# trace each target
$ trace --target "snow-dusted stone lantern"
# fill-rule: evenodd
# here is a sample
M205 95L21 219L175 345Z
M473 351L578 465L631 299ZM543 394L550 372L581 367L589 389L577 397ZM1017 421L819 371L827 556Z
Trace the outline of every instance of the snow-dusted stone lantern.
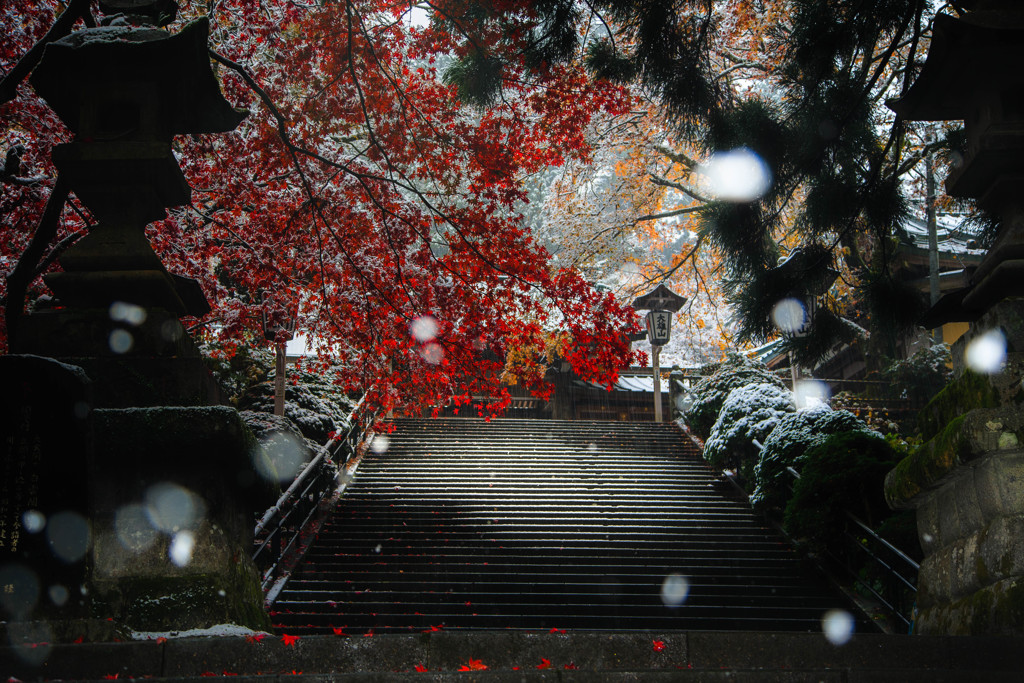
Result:
M671 337L672 314L679 311L688 299L673 292L662 284L650 292L635 299L632 305L637 310L648 310L646 317L646 324L649 340L652 345L652 369L654 384L654 400L655 422L662 422L662 412L660 372L660 348L668 343Z
M28 593L23 619L66 623L83 615L108 628L148 631L184 630L229 623L267 629L259 574L251 558L254 514L274 504L279 484L259 475L267 456L234 407L226 406L194 342L186 334L179 317L203 315L210 308L197 282L169 274L145 237L146 224L166 217L166 208L189 203L191 192L171 148L174 135L227 132L246 116L225 101L211 67L205 18L173 34L161 28L176 15L174 0L100 0L108 25L83 29L47 44L29 82L74 133L74 141L57 146L52 154L60 177L99 221L86 236L60 256L61 271L45 278L61 305L25 316L11 342L12 354L0 357L0 376L25 390L0 396L0 413L54 415L47 420L0 420L0 459L8 465L0 477L5 493L20 484L9 475L17 467L34 488L22 497L4 498L0 518L5 527L32 519L39 539L56 532L59 519L76 552L56 557L57 546L13 559L42 579L53 574L48 565L72 562L78 574L55 607ZM49 490L70 483L78 495L62 500L43 500ZM76 634L55 632L35 638L44 642ZM30 376L47 383L38 391L26 384ZM48 440L47 434L68 430L69 437ZM1 548L0 567L9 558Z
M902 118L912 121L963 120L967 141L962 158L945 183L950 196L976 198L979 204L1001 218L999 237L964 289L942 296L923 321L928 328L955 321L970 322L970 329L953 345L954 379L924 410L918 422L926 442L886 476L885 495L891 507L916 509L918 534L925 557L920 567L915 632L924 634L1017 635L1024 633L1024 610L1019 596L1024 594L1024 537L1019 530L1024 514L1024 414L1018 398L1024 373L1024 221L1024 73L1020 66L1024 47L1024 6L1016 0L964 0L953 4L968 11L957 18L943 13L936 17L928 57L917 80L904 97L888 105ZM994 330L1005 342L1005 362L977 372L965 372L975 341L984 341Z
M75 141L54 147L53 158L61 176L100 222L88 234L59 257L63 272L46 276L46 282L64 305L74 308L106 307L117 301L166 310L176 315L204 315L210 308L197 282L169 274L144 236L145 224L166 217L165 207L189 204L191 192L171 148L173 135L226 132L235 128L246 115L224 100L211 68L207 45L208 21L203 17L174 34L154 26L106 26L78 31L48 45L29 82L75 134ZM128 4L139 15L150 5L156 14L167 13L166 2L124 2L114 3L114 10Z

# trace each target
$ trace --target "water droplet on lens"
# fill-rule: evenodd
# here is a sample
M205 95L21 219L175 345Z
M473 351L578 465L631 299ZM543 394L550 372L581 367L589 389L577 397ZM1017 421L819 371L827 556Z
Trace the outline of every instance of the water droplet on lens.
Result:
M965 362L971 370L984 374L993 374L998 372L1002 369L1006 359L1006 339L1000 330L991 330L972 340L967 346L965 353Z
M171 560L177 567L184 567L191 561L195 543L195 537L190 531L182 531L174 535L171 542L168 553Z
M688 595L690 587L688 579L680 574L670 574L664 580L661 591L661 597L664 604L670 607L676 607L682 605L685 601Z
M64 511L55 514L51 517L46 529L47 540L53 553L64 562L71 564L83 559L89 547L91 536L89 522L81 515L72 511Z
M746 148L738 148L730 151L714 153L705 164L700 166L699 171L707 180L710 186L710 192L717 200L736 202L751 202L763 196L772 186L772 175L767 166L756 153Z
M122 354L129 352L134 345L134 339L129 331L122 329L116 329L110 333L108 341L109 348L115 353Z
M140 552L151 546L157 539L157 532L151 522L150 514L146 506L138 503L133 503L121 507L115 512L114 527L119 541L125 549L134 552Z
M91 407L90 404L84 401L77 401L73 408L74 416L78 419L86 419L89 415L91 411Z
M855 627L854 617L850 613L836 608L825 613L822 619L822 627L825 637L834 645L842 645L848 642L852 638Z
M261 476L268 480L282 483L291 482L307 462L310 454L309 449L293 435L277 431L261 441L262 449L256 449L253 453L254 465Z
M111 304L109 310L109 315L112 320L119 322L124 322L134 326L138 326L144 323L146 319L146 313L145 309L137 305L125 302L118 301Z
M807 316L803 303L793 298L787 298L778 302L773 308L771 316L774 324L783 334L793 335L798 333L806 326Z
M427 315L416 318L410 325L410 332L414 339L421 343L429 342L436 337L439 327L437 320L432 316Z
M826 383L818 380L805 380L797 382L794 399L797 409L803 409L812 408L823 405L827 406L831 395L829 387Z
M42 531L46 524L46 518L44 514L36 510L26 510L22 516L22 525L26 532L34 534Z
M434 365L440 364L443 360L444 356L444 352L442 348L439 344L431 342L425 345L419 352L423 360L428 363Z
M388 449L390 445L390 439L384 435L376 435L373 439L370 446L371 450L376 453L379 454L385 453Z
M200 497L180 485L170 482L162 482L149 487L145 494L146 513L153 527L168 534L195 527L205 514L205 505Z
M178 320L167 320L161 325L160 332L162 338L168 342L177 342L184 336L185 332L183 327Z
M30 666L37 667L41 666L45 663L52 651L53 632L48 622L36 620L38 621L7 623L7 632L8 640L15 654Z
M70 596L68 589L65 586L57 584L50 587L48 591L49 596L54 605L60 607L67 603Z

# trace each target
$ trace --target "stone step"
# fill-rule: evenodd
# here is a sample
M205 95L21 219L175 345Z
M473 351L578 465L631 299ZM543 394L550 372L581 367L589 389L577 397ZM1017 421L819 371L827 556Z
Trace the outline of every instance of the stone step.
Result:
M329 633L340 626L353 633L418 631L435 626L481 629L569 628L574 629L721 629L818 630L823 613L849 604L806 565L699 456L696 446L676 426L594 422L454 420L398 420L385 449L367 454L306 556L275 600L273 618L276 628L300 634ZM691 582L683 606L664 596L662 588L682 580Z
M431 631L424 633L367 637L323 636L192 637L118 643L45 645L29 648L0 647L0 662L4 675L21 681L147 678L154 681L243 680L368 681L497 681L820 681L842 683L941 681L1020 681L1021 638L974 637L970 638L857 634L842 645L833 645L820 633L640 631L629 632Z

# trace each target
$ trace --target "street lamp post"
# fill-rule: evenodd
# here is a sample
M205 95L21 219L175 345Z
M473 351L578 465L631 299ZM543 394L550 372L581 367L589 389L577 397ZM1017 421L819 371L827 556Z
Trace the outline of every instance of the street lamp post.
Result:
M273 301L268 295L264 294L261 312L261 321L264 337L268 341L273 342L275 346L275 379L274 416L284 416L286 363L286 344L293 338L296 320L296 316L291 314L281 305Z
M655 422L662 422L662 413L660 371L660 349L670 340L672 315L681 308L688 299L673 292L663 285L659 285L655 290L637 298L633 303L633 307L638 310L647 310L646 323L649 340L652 346L652 371L653 377Z

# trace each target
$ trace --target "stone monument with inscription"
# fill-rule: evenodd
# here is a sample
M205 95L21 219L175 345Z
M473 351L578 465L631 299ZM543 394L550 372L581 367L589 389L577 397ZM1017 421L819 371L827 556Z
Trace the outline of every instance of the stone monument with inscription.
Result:
M176 16L173 0L100 0L108 25L80 30L48 45L29 82L75 134L74 141L54 148L53 159L62 177L99 222L89 234L60 257L61 271L45 277L59 304L23 318L11 340L12 355L0 357L5 392L0 403L0 611L14 643L18 624L36 624L24 632L37 642L113 637L113 628L147 631L181 630L225 623L268 628L259 578L251 559L254 514L275 502L277 484L261 479L264 455L234 409L221 405L218 389L178 318L204 315L210 308L197 282L169 273L145 238L145 225L166 216L166 208L189 203L191 192L171 148L174 135L229 132L245 118L224 99L211 67L207 44L208 22L202 18L173 33L161 28Z

